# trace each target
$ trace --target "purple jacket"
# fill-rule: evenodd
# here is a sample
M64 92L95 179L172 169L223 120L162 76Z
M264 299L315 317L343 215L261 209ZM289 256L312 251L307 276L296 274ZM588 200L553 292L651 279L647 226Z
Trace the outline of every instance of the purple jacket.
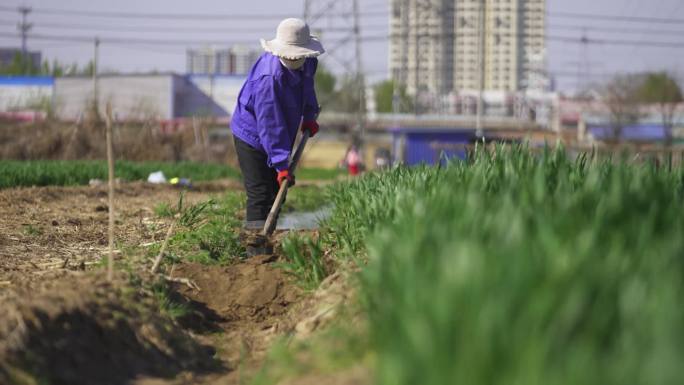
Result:
M290 71L281 64L279 58L269 53L264 53L253 66L238 96L238 102L231 121L232 134L252 146L265 152L268 158L268 166L280 171L287 168L290 155L302 115L305 121L314 120L319 110L314 88L314 78L318 61L314 58L308 58L300 70Z

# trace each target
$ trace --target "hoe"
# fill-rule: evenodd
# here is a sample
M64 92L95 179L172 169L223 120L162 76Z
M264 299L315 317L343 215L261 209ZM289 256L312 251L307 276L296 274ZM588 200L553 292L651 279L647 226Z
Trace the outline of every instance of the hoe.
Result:
M282 183L265 223L263 229L260 234L249 237L247 241L249 247L254 248L257 254L272 254L273 250L272 244L269 241L270 236L272 235L276 227L278 216L290 185L289 183ZM289 166L290 173L295 176L295 171L307 142L311 134L307 131L302 134L290 159ZM300 129L301 131L301 122Z

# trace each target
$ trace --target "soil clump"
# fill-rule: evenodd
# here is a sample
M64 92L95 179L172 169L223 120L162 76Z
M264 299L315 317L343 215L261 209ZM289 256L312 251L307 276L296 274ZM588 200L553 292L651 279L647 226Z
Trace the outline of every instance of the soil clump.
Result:
M213 359L214 349L199 342L170 319L160 314L158 305L151 294L129 284L126 280L119 278L108 284L101 274L71 274L67 279L48 281L39 291L34 287L29 291L19 290L2 301L3 312L0 316L0 384L29 384L46 382L52 384L124 384L141 377L179 378L184 372L203 373L220 370L222 365Z

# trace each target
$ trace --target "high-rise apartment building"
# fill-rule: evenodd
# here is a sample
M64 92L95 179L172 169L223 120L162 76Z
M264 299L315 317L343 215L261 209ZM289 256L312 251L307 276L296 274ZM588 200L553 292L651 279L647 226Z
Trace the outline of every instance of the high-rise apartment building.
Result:
M480 66L484 72L483 86L484 90L517 91L540 85L539 72L543 71L545 58L545 0L391 0L390 29L390 73L398 83L406 85L408 92L425 91L440 96L452 91L475 90L480 87ZM479 64L481 47L483 51L483 65Z
M442 94L451 91L453 87L454 18L447 15L453 15L453 0L392 0L391 6L390 33L390 72L392 76L398 83L406 85L408 93L414 94L418 91L428 91L433 93Z
M248 47L240 46L235 46L229 49L216 49L212 48L196 49L191 49L187 50L187 72L191 74L210 74L217 75L221 74L225 75L229 74L242 75L247 74L260 55L260 51Z
M262 54L262 50L257 50L244 46L235 45L231 48L231 52L233 56L233 69L236 74L247 74L258 58Z

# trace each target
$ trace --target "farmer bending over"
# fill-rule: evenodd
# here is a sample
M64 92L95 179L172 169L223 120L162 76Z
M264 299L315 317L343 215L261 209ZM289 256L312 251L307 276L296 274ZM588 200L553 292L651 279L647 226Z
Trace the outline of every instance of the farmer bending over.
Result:
M260 40L265 51L253 66L238 96L238 101L231 123L238 158L247 194L246 229L259 229L263 226L282 182L294 184L294 176L288 171L288 163L298 128L303 118L302 131L308 131L312 137L318 130L316 119L319 109L314 89L314 77L318 62L316 57L325 52L321 43L311 35L308 25L303 20L291 18L283 21L278 26L276 38L270 41Z

